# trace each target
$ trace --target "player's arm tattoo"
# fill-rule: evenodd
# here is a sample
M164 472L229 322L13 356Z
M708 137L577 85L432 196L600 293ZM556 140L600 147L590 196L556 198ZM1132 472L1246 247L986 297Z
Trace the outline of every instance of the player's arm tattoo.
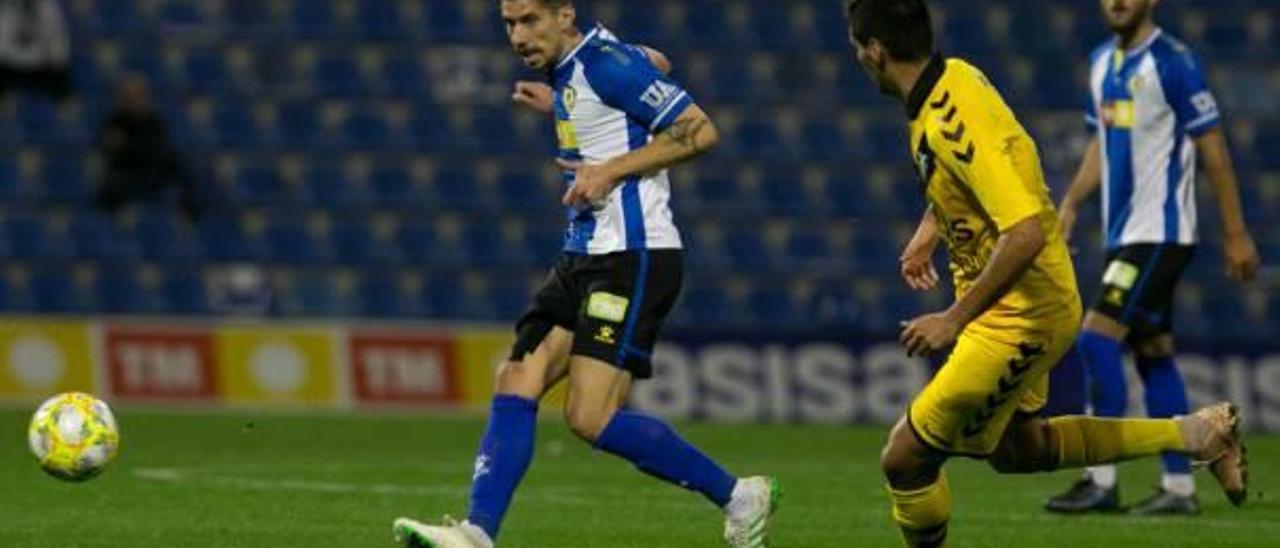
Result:
M709 125L709 120L704 117L697 117L678 120L671 125L663 134L676 143L687 148L697 150L699 149L698 140L698 135Z

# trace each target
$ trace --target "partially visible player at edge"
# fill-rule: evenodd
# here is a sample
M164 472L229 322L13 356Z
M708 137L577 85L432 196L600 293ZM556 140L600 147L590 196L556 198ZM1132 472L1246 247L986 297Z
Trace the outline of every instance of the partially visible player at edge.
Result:
M950 496L943 465L950 457L965 456L985 460L999 473L1031 473L1115 462L1175 450L1207 463L1231 499L1245 496L1244 449L1236 432L1237 416L1231 405L1219 404L1191 415L1170 419L1109 419L1077 416L1042 419L1037 414L1046 403L1049 372L1074 343L1082 313L1072 265L1043 176L1035 144L982 72L963 61L934 53L931 20L925 0L850 0L847 5L850 38L857 60L882 91L903 101L910 121L910 144L929 207L902 259L902 274L912 288L931 289L938 283L930 258L939 238L947 242L957 299L945 312L925 315L905 323L901 339L910 354L934 354L953 347L946 363L916 398L890 434L881 456L895 519L908 546L944 546L950 517Z
M1103 288L1086 316L1078 345L1089 370L1092 413L1097 416L1124 417L1128 398L1121 359L1123 343L1134 349L1148 416L1170 417L1188 412L1187 393L1173 357L1172 307L1177 284L1196 250L1197 222L1195 183L1197 154L1204 159L1205 169L1215 190L1224 227L1224 251L1228 274L1237 282L1253 278L1260 258L1245 225L1230 157L1221 129L1219 112L1198 60L1187 47L1162 31L1152 20L1157 0L1099 0L1114 37L1096 50L1090 58L1090 93L1086 122L1093 134L1078 172L1060 207L1063 232L1069 239L1080 205L1101 185L1107 266L1102 276ZM1131 507L1128 512L1145 515L1196 514L1199 510L1190 463L1185 456L1172 453L1163 456L1164 474L1159 488L1153 495ZM1045 507L1056 512L1114 511L1120 509L1115 465L1093 467L1065 493L1049 499Z
M562 255L516 329L517 337L509 360L499 368L489 421L475 463L468 520L432 526L401 517L392 526L397 538L411 546L442 548L487 548L493 546L504 517L533 455L538 402L548 389L568 378L565 418L573 433L599 450L619 456L654 477L700 493L726 513L724 536L733 548L764 547L778 487L770 477L736 478L685 440L662 420L623 408L634 380L651 376L650 356L661 324L676 300L682 281L681 240L668 205L670 187L666 169L707 151L718 142L718 133L708 116L677 83L663 75L653 63L661 57L642 47L624 44L599 25L585 35L576 28L576 11L570 0L501 0L501 12L512 47L531 68L549 73L561 163L568 189L563 198L570 222ZM543 106L538 86L517 86L513 100L531 106Z

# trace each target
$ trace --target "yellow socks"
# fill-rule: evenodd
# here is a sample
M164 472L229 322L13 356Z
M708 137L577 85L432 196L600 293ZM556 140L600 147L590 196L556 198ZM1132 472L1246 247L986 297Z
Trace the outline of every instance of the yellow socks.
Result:
M1072 468L1123 461L1134 458L1153 455L1166 451L1184 451L1185 445L1178 424L1172 419L1112 419L1077 416L1050 418L1049 424L1059 445L1059 469Z
M892 501L892 511L893 519L901 529L905 545L909 548L941 547L945 542L950 511L951 500L945 471L941 471L935 483L920 489L912 490L898 490L891 487L888 488Z

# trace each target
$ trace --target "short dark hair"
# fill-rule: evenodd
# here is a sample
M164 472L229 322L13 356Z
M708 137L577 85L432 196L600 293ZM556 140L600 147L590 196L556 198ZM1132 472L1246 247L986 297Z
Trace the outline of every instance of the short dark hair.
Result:
M931 17L925 0L849 0L847 4L847 15L851 34L861 44L866 44L873 38L882 43L892 58L909 62L929 57L935 51Z
M544 7L551 10L557 10L573 3L572 0L534 0L539 4Z

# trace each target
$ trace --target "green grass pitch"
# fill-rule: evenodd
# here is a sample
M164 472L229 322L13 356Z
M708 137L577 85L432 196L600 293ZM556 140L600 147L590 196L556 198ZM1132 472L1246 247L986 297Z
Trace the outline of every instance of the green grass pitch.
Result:
M303 415L122 410L123 450L120 460L101 477L83 485L65 484L43 475L25 447L27 411L0 410L0 546L9 548L168 547L270 548L391 546L390 522L401 514L434 519L447 512L463 517L475 443L484 424L480 417L427 415ZM1231 509L1209 476L1198 475L1204 515L1188 519L1140 519L1116 515L1076 518L1048 515L1039 508L1045 496L1068 485L1075 472L1035 477L999 477L978 462L956 461L949 467L954 500L951 547L1061 546L1066 547L1280 546L1280 473L1280 438L1254 437L1250 445L1255 494L1243 509ZM719 513L697 496L647 478L615 458L595 452L573 439L558 420L540 423L536 458L504 528L504 547L685 548L721 546ZM822 426L684 425L684 433L738 473L768 473L780 477L785 493L774 528L773 547L789 548L897 546L876 464L883 428ZM1142 497L1157 480L1154 460L1126 465L1121 474L1126 501Z

